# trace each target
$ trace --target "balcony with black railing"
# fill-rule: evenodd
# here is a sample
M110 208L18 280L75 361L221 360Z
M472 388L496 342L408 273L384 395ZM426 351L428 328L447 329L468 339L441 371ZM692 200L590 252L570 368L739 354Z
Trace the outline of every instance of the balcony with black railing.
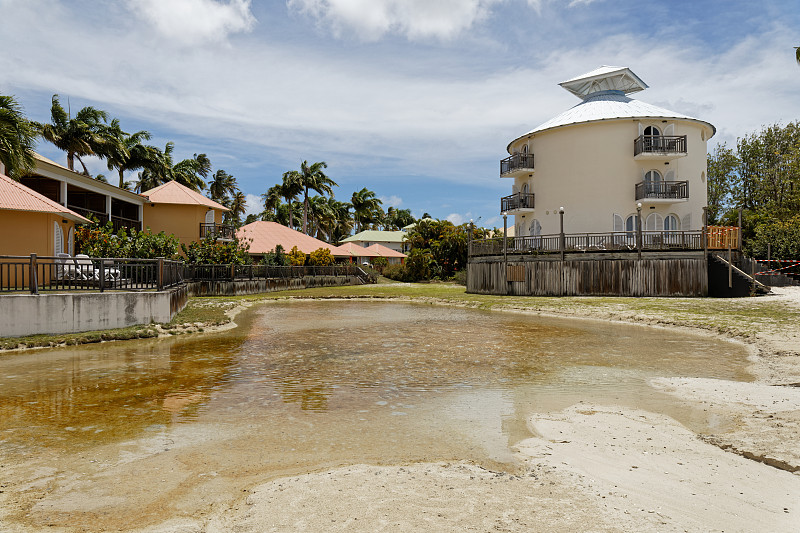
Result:
M678 157L687 155L687 139L686 135L679 136L649 135L641 135L634 140L634 157L652 156L661 157L667 156Z
M501 199L501 212L506 213L516 211L534 210L534 193L516 193L502 198Z
M664 200L679 200L688 199L689 193L688 181L643 181L635 184L635 200L647 199Z
M200 223L200 238L203 239L210 236L214 236L216 239L227 240L233 240L235 233L235 227L231 225L211 223Z
M501 176L512 173L516 171L532 171L534 168L534 155L530 153L526 154L514 154L500 161L500 172Z

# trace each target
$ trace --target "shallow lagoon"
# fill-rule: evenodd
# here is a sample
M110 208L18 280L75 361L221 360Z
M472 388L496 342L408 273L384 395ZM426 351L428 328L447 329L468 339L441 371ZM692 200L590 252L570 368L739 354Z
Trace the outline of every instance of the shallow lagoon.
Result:
M106 344L6 356L0 362L0 459L32 527L54 521L79 527L87 522L109 528L125 523L158 521L212 504L231 502L242 489L270 478L345 464L393 464L423 461L469 460L493 469L516 470L512 445L530 435L525 419L532 413L560 409L580 401L633 406L670 415L698 433L728 424L649 387L647 381L654 376L682 376L745 380L746 351L739 345L672 331L583 320L570 321L429 305L370 302L293 302L265 304L240 316L241 327L224 333Z

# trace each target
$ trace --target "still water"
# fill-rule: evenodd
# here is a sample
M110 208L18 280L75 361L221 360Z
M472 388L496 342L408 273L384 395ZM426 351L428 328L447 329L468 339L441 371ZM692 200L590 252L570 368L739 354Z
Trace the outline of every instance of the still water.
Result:
M155 502L149 512L142 492L150 481L162 483L166 467L178 481L172 495L177 501L205 482L204 491L221 491L277 476L345 464L467 460L492 468L514 470L513 444L531 435L525 421L532 413L560 409L580 401L630 406L668 414L696 431L719 430L727 422L709 418L706 413L650 388L646 382L654 376L681 376L747 380L745 350L738 345L682 333L590 321L562 320L417 304L299 301L265 304L239 316L240 328L221 333L47 350L0 357L0 459L20 485L45 467L60 491L59 476L70 480L71 495L107 483L107 490L137 503L143 515L161 513ZM136 477L137 483L123 484L128 477Z

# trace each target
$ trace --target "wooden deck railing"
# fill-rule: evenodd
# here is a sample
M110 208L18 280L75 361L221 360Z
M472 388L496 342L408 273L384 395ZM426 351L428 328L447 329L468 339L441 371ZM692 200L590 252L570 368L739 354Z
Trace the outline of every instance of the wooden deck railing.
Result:
M689 192L688 181L643 181L635 184L635 200L646 199L685 199L689 197Z
M651 136L641 135L634 140L634 157L643 153L661 154L678 153L687 154L687 138L685 135L681 136Z
M707 226L708 244L708 248L714 250L725 250L730 249L735 250L739 250L739 227L729 226Z
M565 234L562 239L560 234L534 236L510 237L506 238L506 252L512 254L547 254L565 252L603 252L607 251L628 252L663 250L703 250L703 231L641 231L641 244L637 243L637 231L625 232ZM470 246L470 256L490 255L500 255L504 253L502 236L489 239L471 241Z
M534 169L534 155L530 153L528 154L514 154L500 161L500 174L503 175L518 169Z
M507 212L518 209L534 209L534 193L516 193L511 195L501 198L501 212Z

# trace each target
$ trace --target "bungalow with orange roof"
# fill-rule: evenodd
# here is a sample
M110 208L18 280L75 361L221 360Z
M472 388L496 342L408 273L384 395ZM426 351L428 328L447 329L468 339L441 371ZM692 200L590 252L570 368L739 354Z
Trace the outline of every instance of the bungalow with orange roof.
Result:
M407 255L377 243L366 248L367 251L376 254L376 255L387 259L388 264L399 264L403 262Z
M181 243L186 245L213 235L219 240L232 240L234 236L234 226L222 224L224 213L229 209L175 181L170 181L159 186L141 193L150 203L144 210L143 224L154 233L162 231L168 234L173 234Z
M237 238L241 241L249 241L249 250L251 255L258 255L273 252L278 245L282 246L285 252L289 252L295 245L302 253L309 254L320 248L328 249L336 257L345 257L344 253L338 251L336 247L325 242L277 223L269 221L257 221L240 227L236 232Z
M3 174L0 174L0 227L5 228L0 233L0 255L29 255L34 253L40 256L54 256L58 253L74 254L74 238L75 224L88 223L88 219Z

